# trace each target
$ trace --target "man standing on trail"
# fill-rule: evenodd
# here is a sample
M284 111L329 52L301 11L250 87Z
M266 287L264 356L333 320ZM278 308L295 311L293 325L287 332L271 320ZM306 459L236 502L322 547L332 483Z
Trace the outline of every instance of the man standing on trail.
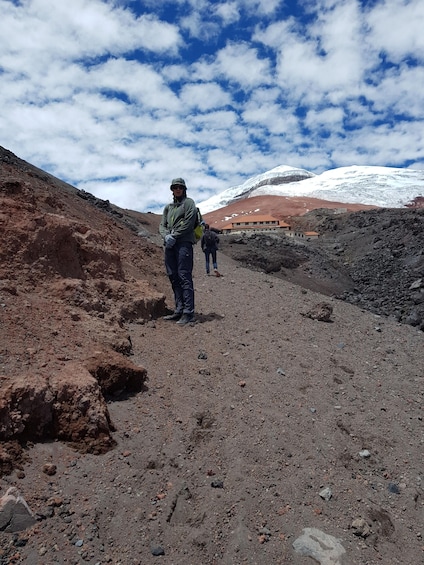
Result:
M175 306L173 314L164 317L164 319L174 321L181 326L194 321L194 289L192 276L193 266L193 245L197 242L194 232L197 216L197 210L194 200L186 196L187 187L183 178L177 178L172 180L170 188L173 194L173 201L165 206L159 228L160 233L164 240L166 272L170 280L174 295Z

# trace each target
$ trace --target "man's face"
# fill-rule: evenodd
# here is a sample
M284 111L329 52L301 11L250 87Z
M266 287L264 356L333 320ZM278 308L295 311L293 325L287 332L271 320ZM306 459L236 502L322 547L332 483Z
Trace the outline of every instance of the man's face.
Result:
M172 191L175 197L178 199L182 197L184 189L184 187L180 185L173 185L172 187Z

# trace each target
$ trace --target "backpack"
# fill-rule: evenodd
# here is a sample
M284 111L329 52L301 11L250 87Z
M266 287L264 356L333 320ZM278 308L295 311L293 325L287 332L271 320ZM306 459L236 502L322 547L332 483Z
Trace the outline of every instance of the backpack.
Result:
M194 226L195 243L197 244L200 239L202 238L204 230L204 222L200 211L198 207L196 207L196 218Z
M204 223L199 208L196 208L197 212L195 225L194 230L195 237L196 239L196 243L202 238L204 231Z
M204 247L211 248L215 247L216 239L216 235L210 230L206 230L203 235L204 235L204 240L203 238L204 246Z

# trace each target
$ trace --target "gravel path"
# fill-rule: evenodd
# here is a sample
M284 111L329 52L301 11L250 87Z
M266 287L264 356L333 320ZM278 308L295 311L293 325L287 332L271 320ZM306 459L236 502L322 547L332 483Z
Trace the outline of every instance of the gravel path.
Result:
M16 484L32 509L43 517L32 531L2 540L4 563L42 564L137 564L192 565L285 564L306 565L313 560L296 543L305 528L313 528L339 542L346 553L334 558L322 548L309 554L316 562L349 565L410 565L424 562L423 517L423 332L371 314L346 303L329 299L259 272L250 272L219 252L218 263L222 277L205 276L202 253L197 246L195 272L197 322L184 328L162 319L129 327L134 353L132 360L149 371L146 391L108 404L116 429L117 448L103 456L79 455L58 442L33 447L30 462L19 479L15 474L2 480L2 487ZM330 323L320 322L307 316L322 301L333 307ZM56 464L57 472L51 477L42 470L46 462Z

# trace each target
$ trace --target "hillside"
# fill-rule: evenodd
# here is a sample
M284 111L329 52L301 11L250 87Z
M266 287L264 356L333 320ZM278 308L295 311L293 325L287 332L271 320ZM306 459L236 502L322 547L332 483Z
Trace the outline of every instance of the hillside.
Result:
M220 230L223 226L227 225L231 222L231 218L243 216L259 214L264 215L270 215L278 219L285 221L291 225L296 226L298 222L298 218L303 216L316 209L336 210L344 210L350 212L375 209L377 207L361 204L337 202L305 197L295 197L268 195L261 196L255 196L234 202L222 208L204 214L205 220L213 227Z
M374 313L319 291L327 259L341 253L325 280L331 281L342 257L345 263L356 231L366 230L356 249L366 253L350 260L359 265L378 242L368 237L368 223L379 233L380 212L362 212L340 219L336 227L327 215L318 211L308 219L328 234L351 235L335 244L331 237L323 250L299 248L277 277L270 269L247 268L230 257L230 247L251 251L250 242L224 242L217 259L222 277L206 277L200 247L195 250L196 323L182 328L161 318L172 303L157 232L158 216L122 210L65 184L3 150L0 154L0 256L0 564L114 564L218 565L267 564L307 565L312 559L324 565L409 565L423 561L422 519L423 505L423 332L413 326ZM409 238L393 268L421 269L419 260L408 266L403 259L414 249ZM399 243L399 222L394 219L384 232L393 239L392 255ZM315 254L323 257L318 274L313 269ZM307 257L295 270L299 250ZM299 275L301 286L288 280ZM402 280L403 269L392 280ZM416 231L423 216L417 215ZM265 240L262 249L273 247Z
M319 239L307 243L283 236L263 234L248 234L221 236L221 246L223 251L246 266L258 269L324 294L337 297L380 315L393 317L397 320L424 330L424 209L372 209L351 213L333 214L330 208L316 209L299 217L290 219L293 230L316 231L321 234Z

